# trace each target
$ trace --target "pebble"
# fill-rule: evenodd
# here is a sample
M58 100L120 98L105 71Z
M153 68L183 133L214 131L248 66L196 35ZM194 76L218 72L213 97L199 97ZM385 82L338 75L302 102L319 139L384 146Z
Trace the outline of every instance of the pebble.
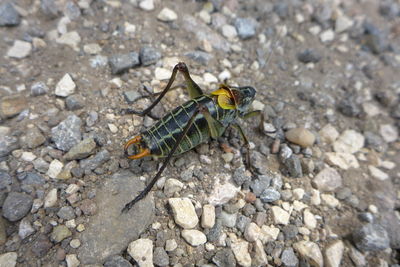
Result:
M364 145L365 139L363 135L353 130L345 130L333 144L334 151L336 152L351 153L353 154L357 152L362 148L364 147Z
M21 20L20 16L14 7L11 2L3 2L0 6L0 26L16 26L20 24Z
M31 51L32 51L32 47L31 43L23 41L17 40L15 40L13 46L8 50L7 55L9 57L20 59L24 58L30 55Z
M97 211L97 205L95 201L91 199L85 199L80 202L79 207L85 215L90 216L94 215Z
M232 184L228 182L223 184L217 183L214 185L214 189L207 200L209 204L216 206L219 205L223 205L236 196L237 192L239 192L241 188L237 187L236 187Z
M360 167L359 163L357 159L354 155L350 153L336 152L328 152L325 154L326 158L326 162L332 166L336 166L344 170L346 170L352 168L356 168L356 169Z
M8 186L12 184L12 179L10 175L10 174L5 171L0 170L0 190L6 189Z
M363 254L355 248L352 246L350 246L349 252L348 254L353 263L358 267L365 266L367 266L367 262Z
M136 262L139 266L141 266L148 267L153 266L153 241L149 239L142 238L134 241L130 243L127 250L129 254Z
M281 194L276 189L272 188L267 188L261 193L260 198L263 203L270 203L280 199L281 198Z
M329 167L326 167L318 173L312 181L313 186L315 186L318 190L322 192L329 191L333 191L342 186L342 178L340 174L334 169Z
M333 41L335 37L335 34L333 30L331 29L327 29L329 30L326 30L321 33L320 34L320 38L321 42L325 43Z
M18 254L15 252L8 252L6 253L0 254L0 266L3 267L12 267L16 266L17 262Z
M368 168L371 175L375 178L382 181L388 179L389 177L389 175L381 170L371 165L369 165Z
M175 239L168 239L170 240L166 240L165 249L168 252L174 251L178 246L178 245Z
M311 266L322 267L324 266L324 262L322 254L317 244L310 241L300 241L293 244L293 248L300 254L300 256L307 260L307 261Z
M34 96L38 96L46 94L49 90L48 86L43 82L40 81L38 82L33 83L30 90L31 90L31 95Z
M301 200L304 196L305 192L304 189L300 188L295 188L297 189L293 189L292 191L294 199L299 200Z
M5 96L1 98L0 103L0 116L3 118L10 118L16 115L17 115L27 108L28 104L27 100L24 96L20 95L12 95L8 96Z
M327 194L321 194L321 199L323 204L324 204L331 208L335 208L339 206L340 204L339 200L334 197L333 195Z
M206 243L207 241L205 234L198 230L191 230L183 229L181 233L182 236L185 240L187 242L192 246L198 246Z
M296 267L299 265L299 261L296 255L293 250L294 249L290 247L285 249L284 249L280 257L282 262L283 266L288 267Z
M135 52L131 52L129 53L112 55L109 59L109 64L111 69L111 73L115 75L115 74L119 74L125 72L129 69L137 66L141 64L140 63L139 54Z
M164 192L167 197L170 197L174 195L174 193L179 192L184 186L184 184L178 180L176 179L171 178L166 181L164 187Z
M248 251L248 249L249 243L243 240L237 240L236 242L232 242L231 247L233 253L235 257L238 264L244 267L250 267L251 265L251 257Z
M157 247L154 249L153 256L153 263L157 266L169 266L169 257L165 250L161 247Z
M21 156L21 160L29 162L32 162L35 158L36 160L36 156L35 154L31 152L25 152L27 151L23 152Z
M57 212L57 216L62 219L65 220L71 220L75 218L75 213L73 208L69 206L63 206L65 207L61 207L61 209Z
M76 254L68 254L67 256L66 254L66 258L65 260L67 264L67 267L78 267L80 265L80 261L78 259Z
M286 138L291 142L299 145L303 147L303 148L312 146L313 145L315 141L315 137L313 133L312 133L308 130L304 128L295 128L288 130L285 135Z
M111 157L110 152L109 152L105 149L104 149L100 151L93 156L82 160L80 162L80 166L82 169L89 170L93 170L97 168L103 164L104 163L111 159Z
M190 229L195 227L199 221L193 205L189 198L171 198L169 199L168 200L169 204L171 207L174 217L175 223L185 229Z
M58 198L57 193L57 189L55 188L49 191L44 200L44 208L47 208L55 206L57 203Z
M67 46L71 47L74 51L79 52L79 43L81 42L81 38L78 33L79 32L73 31L72 32L68 32L63 34L58 38L56 39L56 43L61 44L67 45Z
M307 209L305 209L303 213L303 220L306 227L311 230L316 228L317 226L317 220L315 218L314 214L313 214Z
M164 22L169 22L177 20L178 17L176 13L172 10L168 8L164 7L157 16L157 19Z
M57 83L55 91L55 93L57 96L66 97L74 93L75 91L76 86L70 75L67 73L66 73L61 80Z
M264 249L264 247L261 241L259 240L257 240L254 245L254 254L252 257L252 265L259 266L265 266L267 263L268 265L268 259Z
M235 27L231 25L227 24L226 24L221 27L222 34L223 36L231 40L237 37L237 32Z
M325 262L326 266L331 267L338 267L342 266L340 264L342 260L344 251L344 246L343 241L339 240L327 246L325 250Z
M275 224L279 224L286 225L289 223L290 214L288 212L277 206L272 206L271 208L273 219Z
M79 239L73 239L70 241L70 245L72 248L76 248L75 249L81 246L81 243Z
M237 218L237 213L233 213L233 214L223 211L222 211L220 215L220 219L222 220L222 225L226 227L231 227L229 228L235 227Z
M147 11L151 11L154 10L155 6L154 5L154 1L152 0L143 0L139 3L139 7L143 10Z
M387 232L381 225L372 223L368 223L357 229L352 233L352 236L356 247L362 251L379 251L387 249L390 245L390 241L389 236Z
M184 54L184 55L189 58L201 64L206 66L213 57L212 56L212 55L206 52L200 51L190 51ZM207 77L204 77L204 81L206 78ZM211 84L211 81L210 82Z
M212 259L212 262L216 264L219 267L226 267L237 266L235 257L231 249L226 248L218 251Z
M93 138L86 138L77 144L69 150L67 154L64 155L64 159L69 160L82 159L87 157L93 153L96 147L96 143Z
M58 225L54 227L50 237L53 242L58 243L62 241L66 238L70 237L72 234L72 232L64 225Z
M92 57L89 61L91 67L93 68L97 68L106 66L108 62L108 58L105 56L99 55L95 55L97 56Z
M31 209L33 201L33 198L29 195L23 194L25 193L14 192L10 192L4 201L2 208L3 210L3 216L10 221L13 222L17 221L21 219L28 214Z
M103 267L132 267L131 263L127 260L122 257L123 256L117 255L116 255L109 257L104 263Z
M303 172L300 159L297 155L293 154L290 157L283 161L283 163L285 166L287 170L289 175L294 178L298 178L303 176Z
M301 62L306 64L311 63L315 63L319 62L322 58L321 54L315 50L313 49L308 48L297 54L297 59Z
M170 79L171 75L172 75L172 71L164 68L157 67L155 70L155 79L160 80L166 80Z
M146 46L145 46L140 49L139 54L140 61L143 66L148 66L154 64L160 59L161 59L161 53L156 49L152 47Z
M341 16L338 16L335 22L335 32L337 33L341 33L346 31L352 27L354 23L355 22L348 17L344 15L339 15Z
M24 218L25 219L22 219L19 225L18 234L21 239L25 239L27 237L31 235L35 232L35 230L30 223L28 219ZM1 263L0 265L1 267Z
M32 149L38 147L43 144L46 140L46 138L45 137L37 127L31 127L26 130L26 134L21 138L21 143Z
M72 111L81 109L85 107L85 99L80 95L69 95L65 100L65 102L67 109Z
M102 50L102 48L96 43L88 43L90 44L85 44L83 47L84 52L88 54L93 55L99 54Z
M108 127L111 133L117 133L118 131L118 127L114 124L110 123L109 122Z
M211 228L214 226L216 217L215 211L215 207L212 205L207 204L203 206L203 211L201 219L201 226L206 229L207 228Z
M236 18L234 22L234 25L237 31L239 38L244 39L242 40L252 38L256 33L256 22L254 19L250 18Z
M54 159L50 164L48 170L46 174L47 175L51 178L55 179L61 172L63 168L63 163L56 159Z
M384 140L388 143L394 142L395 141L399 138L399 134L397 129L394 125L388 124L383 124L385 125L380 125L379 131Z

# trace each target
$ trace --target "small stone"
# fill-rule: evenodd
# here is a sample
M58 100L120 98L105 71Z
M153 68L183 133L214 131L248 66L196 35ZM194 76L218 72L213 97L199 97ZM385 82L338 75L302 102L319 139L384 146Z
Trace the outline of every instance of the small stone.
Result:
M168 266L169 264L169 257L168 255L162 247L157 247L154 249L153 256L153 263L157 266Z
M23 193L14 192L10 192L7 197L4 201L2 208L3 210L3 216L10 221L13 222L17 221L21 219L28 214L31 209L33 201L32 197Z
M6 252L8 253L0 254L0 266L3 267L12 267L16 266L17 262L18 254L15 252ZM0 16L2 15L1 13Z
M380 251L389 248L390 244L390 240L387 232L382 226L378 224L368 223L357 229L352 233L353 239L355 243L357 248L363 251Z
M79 32L73 31L72 32L68 32L63 34L58 38L56 39L56 43L66 45L70 47L74 50L78 52L80 50L78 46L81 41L81 39L78 33Z
M383 124L385 125L380 125L380 129L379 131L384 140L388 143L396 141L398 139L399 135L398 131L394 125L388 124Z
M238 36L242 39L248 39L256 35L256 21L252 18L236 18L234 22L234 25L237 31Z
M8 50L7 55L9 57L21 59L26 57L30 55L32 48L32 47L31 43L23 41L17 40L13 43L15 44Z
M367 262L363 254L357 250L357 249L352 246L350 246L349 254L348 252L350 258L357 267L366 266L367 266Z
M46 174L47 175L51 178L55 179L61 173L63 166L63 165L59 160L55 159L50 163L48 170Z
M236 187L232 184L228 182L223 184L217 183L215 184L214 189L207 200L208 200L208 203L215 206L219 205L223 205L236 196L237 192L241 189L238 187Z
M161 53L156 49L152 47L145 46L140 49L139 55L140 61L143 66L148 66L154 64L160 59L161 59Z
M187 229L181 231L182 236L185 240L187 242L192 246L198 246L203 244L207 242L207 239L205 235L201 231L195 230L185 230Z
M58 199L57 194L57 189L55 188L51 190L50 190L48 194L46 196L44 200L44 208L47 208L52 207L56 205Z
M296 267L299 265L299 261L296 255L293 250L293 248L289 247L291 248L287 248L284 250L283 251L281 255L281 260L283 264L284 267Z
M171 239L167 240L166 239L165 250L168 252L174 251L178 246L177 242L175 241L177 240Z
M258 225L252 222L250 223L249 223L245 229L244 234L245 239L249 242L254 242L259 239L260 239L262 234L261 229Z
M157 14L157 19L164 22L170 22L176 20L178 17L176 13L172 10L168 8L164 7L158 15Z
M340 203L333 195L327 194L321 194L321 199L323 204L327 205L328 207L335 208L340 205Z
M78 267L80 265L80 261L78 259L76 254L68 254L67 256L66 254L66 258L65 260L67 264L67 267Z
M9 95L11 96L6 96L1 98L0 103L0 116L3 118L10 118L16 115L17 115L27 108L28 104L27 99L21 95Z
M335 34L333 30L331 29L327 29L329 30L324 31L320 34L320 38L321 42L326 43L326 42L330 42L334 40Z
M19 25L21 20L20 16L12 4L13 3L7 2L3 2L0 6L0 26L15 26Z
M301 200L304 196L305 192L304 189L300 188L295 188L297 189L293 189L293 197L297 200Z
M212 259L213 264L214 263L219 267L227 267L236 266L236 262L234 254L233 254L231 249L226 248L226 249L219 250Z
M322 267L324 266L324 262L322 254L317 244L310 241L300 241L298 242L293 244L293 248L300 254L300 256L307 260L307 261L311 266Z
M389 177L389 175L381 170L371 165L369 166L368 167L369 171L373 177L377 179L382 181L388 179Z
M139 54L135 52L129 52L131 53L123 54L118 54L114 55L109 58L109 64L111 69L111 73L115 75L115 74L119 74L124 72L131 68L138 66L140 63Z
M154 1L152 0L143 0L139 3L139 7L143 10L147 11L151 11L154 10L155 6L154 5Z
M235 256L237 263L242 266L246 267L250 267L251 265L251 257L248 251L248 247L249 243L243 240L239 240L235 242L234 241L231 245L231 248Z
M215 222L215 216L216 218L215 211L215 207L212 205L207 204L203 206L203 211L201 219L201 226L204 228L211 228L214 226Z
M230 214L230 213L223 211L222 211L220 215L220 217L222 221L222 225L226 227L235 227L237 218L237 213Z
M85 215L90 216L94 215L97 211L97 207L96 202L91 199L84 199L80 204L79 206L82 211Z
M318 190L323 192L328 191L333 191L338 188L342 186L342 178L340 174L334 169L329 167L327 167L318 173L312 181L313 184Z
M346 31L353 26L354 22L351 19L344 15L339 15L335 22L335 30L338 34L339 33Z
M110 257L105 261L103 266L106 267L133 267L131 263L127 260L122 257L123 256L117 255L115 255Z
M164 68L157 67L155 70L155 79L160 80L166 80L170 79L171 75L172 75L172 71Z
M90 58L89 62L91 67L94 68L104 67L106 66L108 62L108 58L106 56L98 55L97 55L91 58Z
M317 227L317 220L316 220L314 215L307 209L305 209L303 213L303 217L304 223L307 228L311 230Z
M295 238L299 232L297 226L289 224L289 225L284 226L282 230L284 234L285 238L285 240L291 240Z
M51 243L46 235L40 234L33 243L32 246L32 252L38 257L42 257L46 255L48 251L52 248L53 244Z
M336 166L344 170L346 170L350 168L359 168L360 166L357 159L354 155L350 153L336 152L328 152L324 155L326 155L326 162L331 165Z
M36 82L32 84L31 89L31 95L34 96L38 96L46 94L49 90L49 89L45 83L43 82Z
M57 226L53 228L53 230L51 234L51 240L56 243L58 243L65 239L66 238L70 237L72 234L72 232L64 225L57 225Z
M222 34L223 36L229 39L235 39L233 38L237 37L237 32L235 27L231 25L227 24L226 24L221 27Z
M193 205L189 198L170 198L168 201L172 209L174 217L174 219L177 224L185 229L190 229L195 227L199 221Z
M353 130L345 130L333 144L334 151L336 152L351 153L353 154L357 152L362 148L364 147L364 145L365 139L363 135Z
M73 208L69 206L64 206L57 212L57 216L62 219L65 220L71 220L75 218L75 213Z
M132 104L133 103L139 99L141 98L141 94L136 90L129 90L131 91L127 91L123 92L124 97L128 104Z
M80 167L83 169L93 170L97 168L109 160L110 160L111 156L109 152L105 149L104 149L100 151L95 155L89 158L81 160L80 163Z
M287 170L289 175L294 178L298 178L303 176L303 171L302 169L301 162L298 156L294 154L293 153L290 157L283 161L283 163L285 166Z
M5 171L0 170L0 190L6 189L8 186L12 184L12 179L10 175L10 174Z
M322 140L329 144L332 143L338 138L339 134L337 130L331 124L327 124L320 130L319 135L320 135Z
M268 203L273 202L280 199L281 195L276 189L272 188L267 188L261 193L260 198L263 203Z
M93 153L96 147L96 143L93 138L86 138L80 142L70 149L66 155L65 154L64 159L69 160L82 159L87 157Z
M273 219L275 224L279 224L286 225L289 223L290 214L281 208L277 206L272 206L271 211L272 209L272 213Z
M36 160L36 155L31 152L23 152L21 156L21 158L23 161L32 162L35 158Z
M66 97L74 93L75 91L76 86L70 75L68 73L63 76L63 77L58 83L56 86L55 93L57 96Z
M184 55L189 58L203 65L207 65L212 58L213 58L212 55L206 52L200 51L191 51L184 54Z
M340 264L342 260L344 251L344 245L342 241L340 240L339 240L335 242L326 247L325 252L325 262L327 267L340 267Z
M309 63L315 63L319 62L322 58L322 57L320 54L320 53L313 49L307 49L297 54L297 58L300 62L308 64Z
M149 239L139 239L130 243L127 250L129 254L136 262L139 266L153 266L153 242Z
M80 129L82 122L80 118L75 115L70 115L64 120L51 130L52 134L52 139L56 145L58 149L65 151L69 151L75 145L80 142L82 134Z
M85 105L85 100L82 96L78 95L69 95L65 100L66 106L68 110L72 110L72 111L80 109L84 107Z
M96 43L92 43L88 44L85 44L83 48L84 52L88 54L93 55L99 54L102 50L102 48Z
M45 137L37 127L31 127L33 128L28 128L25 135L21 138L21 143L22 143L27 146L27 147L32 149L38 147L43 144L46 140L46 138Z
M269 263L268 262L267 256L262 243L260 240L257 240L254 245L254 254L252 257L252 265L259 266L264 266Z
M76 249L77 248L81 246L81 243L79 239L72 239L70 243L70 245L71 247Z
M21 239L25 239L27 237L31 235L35 232L35 230L31 225L28 219L24 218L25 219L22 219L19 225L19 227L18 234ZM0 265L1 267L1 262Z
M178 192L183 189L184 184L178 180L176 179L171 178L166 181L164 187L164 192L167 197L169 197L173 196L174 193Z

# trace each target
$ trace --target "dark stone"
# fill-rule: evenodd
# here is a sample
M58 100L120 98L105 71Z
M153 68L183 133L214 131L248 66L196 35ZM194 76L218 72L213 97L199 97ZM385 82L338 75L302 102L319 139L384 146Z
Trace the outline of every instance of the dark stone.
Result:
M157 266L168 266L169 264L169 257L165 250L161 247L157 247L154 249L153 256L153 263Z
M352 233L353 240L357 248L363 251L380 251L385 249L390 246L390 240L387 232L382 226L378 224L368 223L357 229Z
M53 142L55 143L57 148L64 151L68 151L74 146L80 142L82 137L81 131L81 127L82 123L81 119L75 115L70 115L64 120L55 127L51 128L52 138Z
M283 162L286 167L288 172L291 177L298 178L302 177L303 175L302 169L301 162L298 156L294 154L293 155Z
M362 113L360 106L356 102L353 96L347 96L341 99L341 100L337 105L337 109L344 115L350 117L357 117L361 115Z
M365 146L373 149L378 152L383 152L387 150L387 144L380 135L378 135L372 132L367 131L367 132L364 133L365 141Z
M41 10L43 14L47 16L49 19L53 19L58 17L60 13L60 11L56 3L56 1L52 0L41 0L40 5Z
M218 251L212 259L212 262L216 264L219 267L227 267L236 266L236 262L235 257L233 253L230 249L226 248L228 249L223 249Z
M316 63L320 61L322 57L320 54L320 53L313 49L305 49L305 50L297 54L297 57L300 62L307 63Z
M75 213L73 208L69 206L65 206L61 208L60 209L57 213L57 216L62 219L65 220L70 220L75 218Z
M367 22L365 22L363 26L364 28L363 45L367 48L374 54L378 54L382 53L388 49L388 39L385 33L371 23Z
M49 89L45 83L43 82L35 82L31 87L31 95L34 96L38 96L46 94L49 90Z
M18 13L15 9L13 5L9 2L4 2L4 3L0 5L0 26L16 26L20 24L21 19Z
M236 18L234 22L234 25L237 31L239 38L244 39L248 39L256 35L256 21L252 18Z
M4 204L3 205L3 216L12 222L17 221L21 219L27 214L28 214L32 206L33 201L32 197L23 193L14 192L10 192L5 200Z
M67 97L65 101L66 102L66 106L68 110L77 110L83 108L85 105L85 101L83 97L79 95L71 95Z
M249 217L255 214L256 213L256 209L252 204L248 203L244 206L243 211L243 213L244 215Z
M371 223L374 221L374 217L372 213L368 212L363 212L358 215L358 217L361 221Z
M155 64L161 57L161 53L156 49L152 47L145 46L140 49L139 55L140 61L143 66L149 66L147 65Z
M212 54L211 56L209 53L201 51L191 51L184 54L184 55L189 58L203 65L207 65L212 58Z
M284 226L282 230L285 238L285 240L291 240L295 238L297 236L298 232L298 227L294 225L289 224L289 225Z
M93 170L99 167L104 163L108 161L111 157L110 153L105 149L104 149L100 151L95 155L89 158L81 160L80 163L80 168L87 170Z
M242 186L243 183L247 181L251 181L251 176L246 174L246 169L243 167L236 169L233 175L233 179L238 186Z
M12 181L12 177L5 171L1 171L0 169L0 190L6 189L10 184L11 186Z
M33 243L31 249L34 254L38 257L40 258L45 256L47 253L52 247L53 246L49 239L46 235L42 234L41 233Z
M22 182L22 183L28 185L32 185L37 186L42 185L46 183L46 180L39 174L33 171L27 171L29 172L25 172L18 174L18 179L23 181Z
M217 241L221 233L222 229L222 221L221 219L217 219L215 224L214 225L209 231L206 235L207 237L208 242L213 242Z
M132 267L132 264L128 261L122 257L118 255L114 255L106 260L103 265L105 267Z
M271 181L273 177L269 175L260 175L259 174L258 179L256 179L250 184L250 188L251 188L253 193L258 197L259 197L264 190L270 186L271 182Z
M287 3L283 1L280 1L273 5L273 11L282 19L284 19L288 17L289 15L289 10L288 3Z
M14 150L19 148L20 146L18 139L19 138L17 138L13 136L9 136L5 135L7 136L0 136L0 158L7 156Z
M379 8L380 14L390 19L394 19L400 15L400 5L394 1L390 0L385 0L387 1L380 1Z
M292 248L287 248L282 252L281 256L281 260L284 267L294 267L298 266L299 262L298 258L297 257Z
M136 90L131 90L123 92L124 97L127 103L130 104L134 103L136 101L141 98L142 95Z
M279 191L273 188L268 188L264 190L260 196L261 201L265 203L270 203L280 199L281 195L280 195Z
M112 74L119 74L124 72L133 67L140 65L139 54L135 52L129 52L131 53L123 54L118 54L114 55L109 58L109 66L110 64Z

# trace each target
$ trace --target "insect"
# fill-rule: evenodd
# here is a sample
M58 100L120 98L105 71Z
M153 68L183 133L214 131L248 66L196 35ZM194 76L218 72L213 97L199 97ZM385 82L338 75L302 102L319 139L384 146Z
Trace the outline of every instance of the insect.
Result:
M126 212L136 203L147 195L161 175L170 160L172 156L178 155L192 149L202 143L208 142L210 138L215 139L221 136L229 126L235 127L239 132L244 141L247 148L247 164L249 167L249 142L243 130L237 122L237 118L246 118L258 115L262 116L261 111L249 111L249 108L255 97L256 91L253 87L248 86L240 87L231 87L224 84L220 85L218 89L208 94L204 94L201 89L192 79L185 63L179 62L174 68L171 76L167 85L155 101L147 108L141 112L130 109L126 110L127 113L145 116L153 109L171 88L178 71L183 74L188 92L191 99L167 114L152 126L127 142L124 147L126 154L131 146L134 150L134 154L128 155L128 159L139 159L148 156L164 157L165 159L160 169L144 190L123 208L122 212Z

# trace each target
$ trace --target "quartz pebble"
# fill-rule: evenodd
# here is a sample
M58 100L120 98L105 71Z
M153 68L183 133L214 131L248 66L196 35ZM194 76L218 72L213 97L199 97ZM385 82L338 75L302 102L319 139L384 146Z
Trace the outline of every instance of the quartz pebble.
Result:
M195 227L199 221L193 205L189 198L170 198L168 201L172 209L174 217L174 219L177 224L185 229L190 229Z
M17 262L18 254L15 252L8 252L6 253L0 254L0 266L3 267L12 267L16 266Z
M204 228L211 228L214 226L215 222L215 207L212 205L207 204L203 206L203 211L201 219L201 226Z
M207 239L205 235L201 231L195 230L188 230L184 229L186 230L182 230L182 236L185 240L187 242L192 246L198 246L203 244L207 242Z
M340 267L340 263L341 263L344 251L344 245L342 241L340 240L339 240L335 242L326 247L325 252L325 260L326 260L325 264L329 267Z
M153 266L153 244L152 240L142 238L144 239L139 239L134 241L130 243L127 250L130 256L136 261L139 266Z
M56 86L55 93L57 96L66 97L74 93L75 91L76 86L70 75L68 73L63 76L63 77L58 83Z
M289 221L290 216L288 212L277 206L272 206L271 211L272 209L272 214L275 224L279 224L286 225L290 222Z
M178 17L176 13L172 10L168 8L164 7L157 16L157 19L164 22L170 22L176 20Z
M55 188L49 191L44 200L44 207L47 208L55 206L57 202L57 189Z
M293 244L293 248L298 252L300 256L307 260L311 266L322 267L324 266L324 260L320 249L316 243L309 241L300 241L298 242Z
M7 55L9 57L20 59L24 58L30 55L32 48L32 47L31 43L23 41L17 40L16 40L11 48L8 50Z
M237 263L242 266L246 267L250 267L251 265L251 257L248 251L248 249L249 243L243 240L239 240L237 241L232 243L231 246L233 252L235 256Z
M358 152L364 145L365 139L363 135L353 130L345 130L333 144L334 152L353 153L351 154Z
M333 191L338 188L341 187L342 183L342 177L335 169L328 167L320 171L315 177L312 181L313 184L318 190L322 192L327 191Z

